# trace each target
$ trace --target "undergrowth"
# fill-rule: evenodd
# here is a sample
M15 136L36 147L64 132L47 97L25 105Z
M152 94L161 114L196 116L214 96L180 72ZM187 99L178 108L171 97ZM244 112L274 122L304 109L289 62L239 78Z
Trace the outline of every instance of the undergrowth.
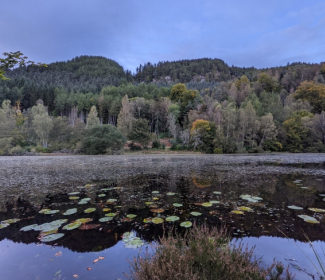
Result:
M181 236L180 234L164 236L160 239L159 245L155 245L155 253L151 254L147 249L144 257L139 256L130 261L131 269L131 275L127 275L129 279L140 280L170 280L174 279L181 280L219 280L223 279L228 280L249 280L277 280L284 279L289 280L294 279L287 269L285 272L282 264L274 261L273 264L266 268L260 266L261 260L253 258L254 249L244 248L242 244L238 246L230 245L230 239L225 229L220 230L216 228L209 229L206 225L198 227L194 225L193 229L187 231L185 235Z

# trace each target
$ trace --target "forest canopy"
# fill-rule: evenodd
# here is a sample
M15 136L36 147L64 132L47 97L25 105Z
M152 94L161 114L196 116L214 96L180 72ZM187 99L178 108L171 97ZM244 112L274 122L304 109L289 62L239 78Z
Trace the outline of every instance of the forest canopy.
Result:
M14 70L3 66L3 74L8 80L0 80L0 133L1 154L12 154L33 149L52 151L66 149L76 152L86 152L85 139L91 139L90 131L99 127L116 130L120 135L118 148L122 149L126 140L139 147L154 146L160 147L160 138L168 139L173 150L196 150L208 153L236 153L278 151L301 152L324 152L325 139L325 64L292 63L285 66L262 69L229 66L220 59L198 59L140 65L133 74L114 61L100 56L80 56L68 61L51 63L46 68L23 64ZM96 153L104 153L111 150L105 146L105 150L96 148Z

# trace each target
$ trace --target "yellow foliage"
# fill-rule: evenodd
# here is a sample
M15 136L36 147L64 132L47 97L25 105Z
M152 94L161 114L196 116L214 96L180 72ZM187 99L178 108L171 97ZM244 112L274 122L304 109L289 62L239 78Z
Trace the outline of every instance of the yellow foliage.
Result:
M199 130L203 130L207 131L210 130L209 121L203 120L204 119L200 119L196 120L192 125L191 132L192 135L195 131Z

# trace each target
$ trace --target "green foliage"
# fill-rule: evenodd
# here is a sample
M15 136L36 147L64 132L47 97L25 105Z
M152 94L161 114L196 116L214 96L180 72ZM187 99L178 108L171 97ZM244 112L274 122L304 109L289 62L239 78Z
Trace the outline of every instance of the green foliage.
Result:
M222 148L215 148L213 151L214 154L222 154L223 152Z
M278 92L281 90L281 86L279 85L277 80L276 79L271 77L266 73L261 73L258 78L258 81L261 85L264 91L271 93L272 92Z
M92 127L89 129L85 130L84 136L82 139L82 144L81 149L83 153L90 155L94 155L110 153L114 153L122 149L125 143L125 138L120 131L117 130L117 128L111 125L98 125Z
M302 82L298 88L295 93L295 98L298 99L307 100L313 107L312 113L320 113L325 110L325 85L323 84L319 84L317 85L313 82L306 81Z
M144 119L139 119L137 120L136 120L132 127L132 129L129 135L129 139L135 142L137 142L146 147L151 139L151 135L149 131L148 121Z
M210 229L204 225L199 228L194 225L193 229L185 233L185 237L177 233L175 237L171 232L168 236L164 235L160 240L159 245L152 256L148 253L144 256L135 258L131 263L131 278L136 280L163 279L195 280L206 279L222 279L263 280L267 279L274 280L279 280L284 279L289 280L293 278L287 270L283 279L282 275L284 271L282 263L274 262L271 266L264 268L260 267L261 260L253 259L254 249L248 250L244 250L243 245L236 246L229 244L230 240L225 230L214 228Z
M314 115L313 114L307 111L297 111L292 114L291 117L284 122L283 125L286 131L287 136L286 145L286 150L287 150L291 152L303 152L306 147L305 142L306 139L308 135L308 129L303 123L302 119L305 118L310 118Z
M161 144L159 140L160 139L154 139L152 143L152 148L155 149L160 149L161 148Z

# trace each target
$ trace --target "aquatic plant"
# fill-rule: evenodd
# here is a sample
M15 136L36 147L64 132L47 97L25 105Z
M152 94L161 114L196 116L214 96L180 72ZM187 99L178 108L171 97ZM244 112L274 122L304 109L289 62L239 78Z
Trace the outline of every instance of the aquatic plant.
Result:
M266 268L260 267L261 259L253 260L253 256L254 250L243 249L243 245L236 246L229 244L230 239L225 229L218 230L217 228L210 229L204 225L200 227L194 226L192 230L186 232L185 237L179 234L166 236L166 233L160 240L160 244L153 245L155 250L153 254L147 249L145 256L139 256L130 261L131 269L131 274L126 276L130 279L138 280L161 279L193 280L206 279L220 279L263 280L268 279L272 280L279 279L284 279L288 280L293 279L287 268L284 278L281 277L284 271L283 264L276 262Z

